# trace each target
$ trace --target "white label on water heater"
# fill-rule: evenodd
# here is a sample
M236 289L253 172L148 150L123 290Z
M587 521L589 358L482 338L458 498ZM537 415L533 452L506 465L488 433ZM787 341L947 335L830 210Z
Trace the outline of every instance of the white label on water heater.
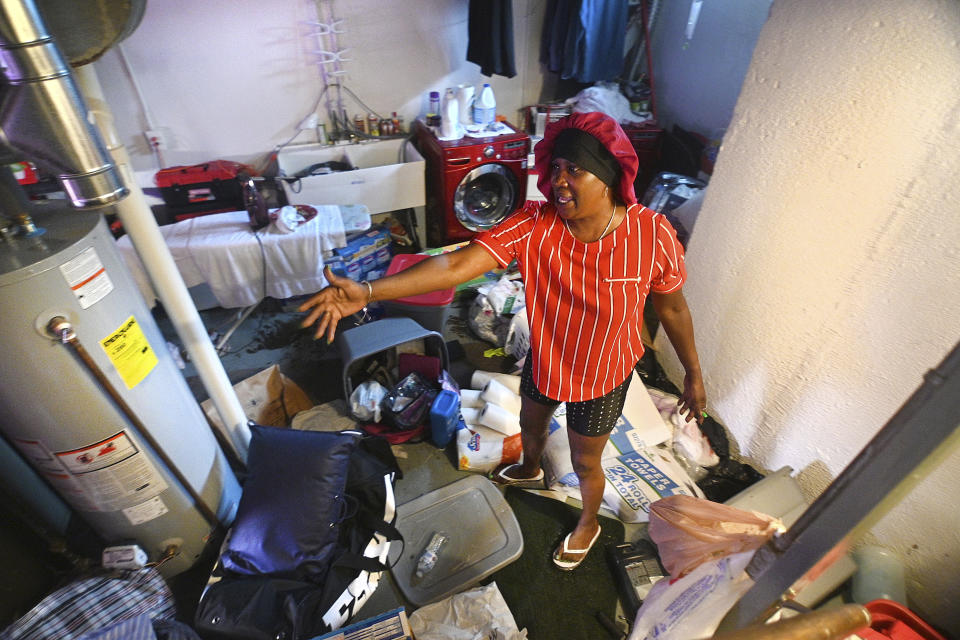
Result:
M107 273L94 248L90 247L74 258L59 267L68 285L76 296L82 308L86 309L102 299L113 290L113 285Z
M121 431L113 436L82 448L54 453L68 472L76 485L80 487L88 500L97 506L97 511L113 511L132 507L157 496L169 486L145 453L138 448L125 432Z
M154 519L168 512L167 507L159 496L157 496L148 501L122 510L124 514L132 525L138 525Z

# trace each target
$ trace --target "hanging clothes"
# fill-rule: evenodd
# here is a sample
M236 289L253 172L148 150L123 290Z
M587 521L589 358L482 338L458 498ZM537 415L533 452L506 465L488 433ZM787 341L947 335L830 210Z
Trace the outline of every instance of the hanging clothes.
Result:
M560 74L563 79L574 79L583 83L612 80L619 76L622 70L628 7L628 0L549 0L546 10L541 46L541 62L552 72Z
M513 35L512 0L469 0L467 61L480 65L482 74L487 76L500 75L510 78L516 76Z

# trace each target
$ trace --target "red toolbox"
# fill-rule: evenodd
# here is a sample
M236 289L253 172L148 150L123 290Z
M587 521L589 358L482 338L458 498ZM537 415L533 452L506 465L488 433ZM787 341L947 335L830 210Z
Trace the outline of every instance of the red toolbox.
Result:
M259 174L251 167L241 163L224 160L216 160L210 162L189 166L178 166L161 169L155 176L155 183L160 189L161 195L170 212L175 215L188 217L193 214L212 213L218 211L236 211L245 209L241 186L242 180Z

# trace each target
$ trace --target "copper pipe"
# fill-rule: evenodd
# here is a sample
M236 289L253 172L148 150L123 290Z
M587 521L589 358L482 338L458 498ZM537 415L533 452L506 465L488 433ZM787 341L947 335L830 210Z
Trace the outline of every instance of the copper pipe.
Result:
M80 361L90 372L134 427L139 435L145 440L193 500L194 505L211 527L216 531L221 525L217 516L187 480L151 435L147 427L139 418L79 341L72 325L67 319L61 316L56 316L47 323L47 330L50 335L71 348Z
M714 635L710 640L840 640L855 632L869 627L871 623L870 611L858 604L849 604L833 609L810 612L769 624L754 625L738 630Z

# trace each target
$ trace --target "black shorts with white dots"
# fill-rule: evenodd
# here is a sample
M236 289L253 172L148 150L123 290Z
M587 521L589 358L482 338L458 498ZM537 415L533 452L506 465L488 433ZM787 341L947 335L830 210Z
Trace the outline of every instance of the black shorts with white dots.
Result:
M566 418L568 427L577 433L586 436L599 436L608 434L614 427L622 412L628 388L633 377L632 373L623 383L603 396L586 401L566 403ZM537 389L532 377L532 364L528 354L521 376L520 392L537 403L548 406L557 406L560 402L544 395Z

